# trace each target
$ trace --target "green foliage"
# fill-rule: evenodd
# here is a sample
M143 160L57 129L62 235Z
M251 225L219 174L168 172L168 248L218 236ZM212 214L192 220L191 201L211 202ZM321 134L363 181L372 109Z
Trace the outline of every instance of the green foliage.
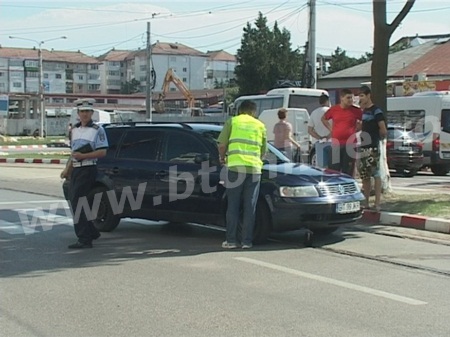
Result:
M121 94L130 94L140 92L140 83L138 80L134 79L133 79L130 81L126 82L121 85Z
M236 78L236 82L240 89L239 92L240 95L264 93L271 89L278 80L283 79L297 80L301 78L302 56L299 49L292 50L289 31L285 29L280 30L277 23L275 23L272 31L267 25L267 20L260 12L255 22L255 27L252 27L249 22L244 29L241 45L237 52L237 60L238 64L235 70Z
M341 49L340 47L337 47L335 51L332 55L332 59L330 63L329 73L333 73L344 69L352 67L359 64L364 63L370 60L372 56L369 52L359 58L350 57L346 55L346 51Z

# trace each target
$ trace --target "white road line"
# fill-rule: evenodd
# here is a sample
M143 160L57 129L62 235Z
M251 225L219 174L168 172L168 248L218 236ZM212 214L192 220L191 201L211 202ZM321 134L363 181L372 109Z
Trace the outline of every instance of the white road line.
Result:
M2 231L12 235L19 234L24 234L23 227L19 224L6 221L2 220L1 222L0 220L0 231Z
M429 303L418 300L394 294L382 291L337 280L313 274L308 273L285 267L278 265L257 260L249 258L241 257L237 257L233 259L267 268L302 277L318 281L353 290L365 293L372 295L382 297L391 300L400 302L411 305L424 305Z
M63 199L60 199L56 200L46 200L28 201L24 200L13 202L15 201L1 202L0 201L0 206L3 205L7 205L26 204L36 204L55 203L62 203L67 204L67 201Z

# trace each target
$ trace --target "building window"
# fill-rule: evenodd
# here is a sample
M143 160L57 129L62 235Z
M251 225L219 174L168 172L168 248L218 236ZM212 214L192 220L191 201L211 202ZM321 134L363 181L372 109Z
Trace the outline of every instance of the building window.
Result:
M4 76L4 73L2 72L0 72L0 77Z
M16 88L21 88L22 87L22 83L18 82L13 82L13 87Z
M61 79L62 78L61 74L55 74L55 78L57 79Z
M84 76L82 75L78 75L78 79L80 80L84 80Z
M185 66L183 69L183 72L187 72L187 68Z
M37 72L27 72L26 75L27 78L38 78L39 73Z
M44 78L47 79L48 79L48 74L46 73L44 73Z
M97 70L99 68L98 65L99 64L91 64L90 67L91 70Z
M183 83L184 81L186 83L187 82L187 78L184 77L183 79Z

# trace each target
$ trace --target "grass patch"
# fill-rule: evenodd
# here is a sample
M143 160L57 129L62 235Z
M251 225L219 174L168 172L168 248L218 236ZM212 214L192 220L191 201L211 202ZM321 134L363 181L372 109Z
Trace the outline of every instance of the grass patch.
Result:
M0 158L15 158L20 159L24 158L41 159L69 159L70 155L70 152L40 152L38 153L2 153L0 154Z
M382 211L386 211L403 213L450 219L450 194L389 194L385 195L382 195L381 205ZM371 206L374 202L374 198L371 196Z
M0 140L0 146L13 145L45 145L50 144L56 142L64 142L66 137L62 136L51 136L43 138L25 137L14 137L10 136L12 137L1 137Z

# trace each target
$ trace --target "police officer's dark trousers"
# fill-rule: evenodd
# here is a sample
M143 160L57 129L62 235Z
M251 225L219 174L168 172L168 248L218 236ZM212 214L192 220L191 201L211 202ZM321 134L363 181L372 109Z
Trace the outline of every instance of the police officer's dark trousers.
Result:
M75 167L72 172L70 182L70 199L72 212L74 219L74 229L79 241L83 243L90 243L99 236L99 232L92 223L92 219L87 217L86 210L89 214L92 207L92 200L88 203L86 198L88 194L95 182L97 171L97 167L93 165L91 166ZM89 210L84 208L89 205Z

